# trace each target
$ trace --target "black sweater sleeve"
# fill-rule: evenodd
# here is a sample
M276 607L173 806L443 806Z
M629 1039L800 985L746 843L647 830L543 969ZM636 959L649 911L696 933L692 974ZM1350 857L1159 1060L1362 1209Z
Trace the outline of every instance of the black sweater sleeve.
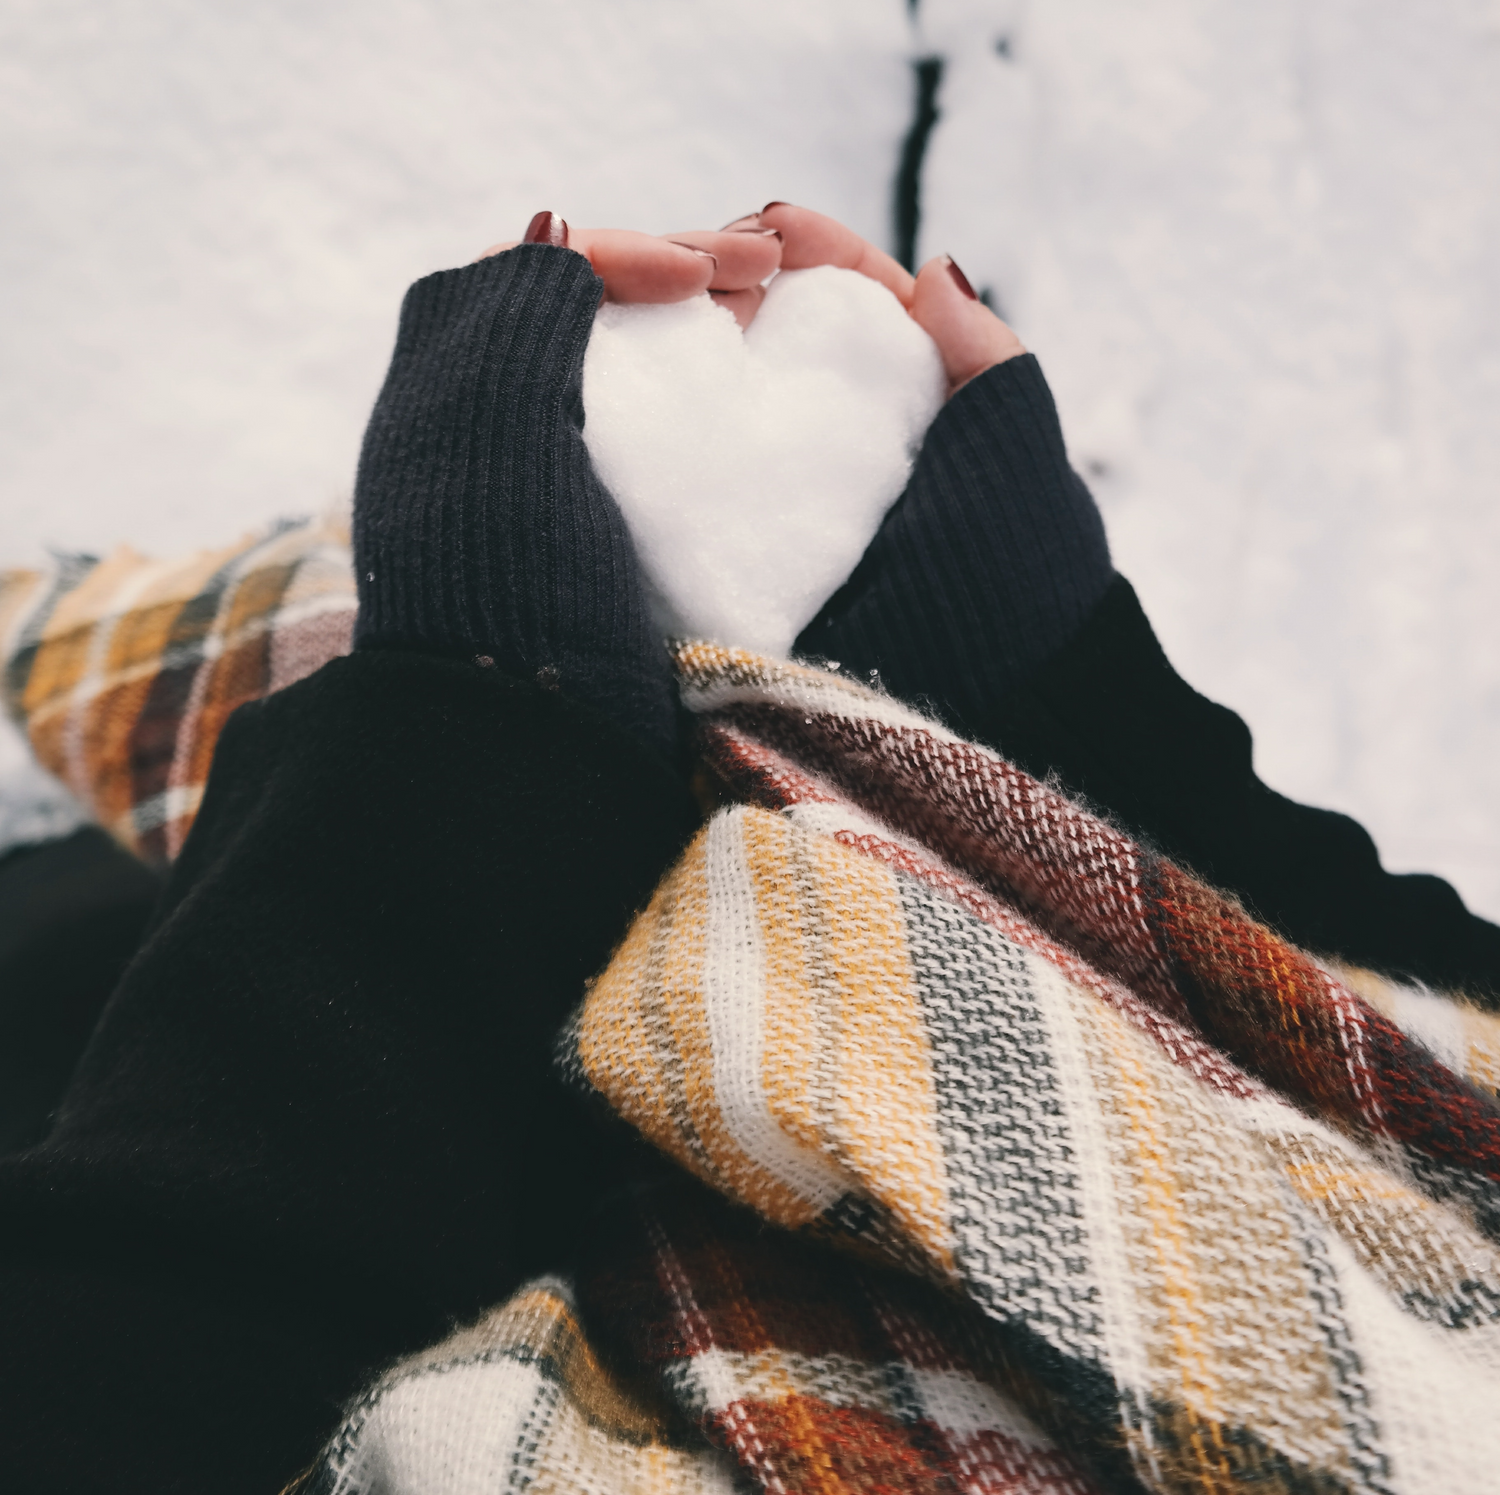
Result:
M561 695L469 664L389 650L339 659L308 680L234 714L219 743L204 803L144 945L107 1006L45 1142L0 1162L0 1484L9 1489L275 1492L313 1456L345 1400L382 1361L441 1336L453 1321L504 1297L526 1274L565 1262L595 1184L609 1167L607 1147L553 1077L553 1034L691 832L697 813L676 772L611 722Z
M1070 468L1052 395L1035 357L1027 353L992 367L961 388L942 408L927 434L905 491L888 512L854 572L796 640L796 653L831 660L859 675L875 673L894 696L932 709L952 727L972 737L990 701L1001 698L1076 632L1103 595L1113 576L1102 519L1085 485Z
M1021 685L998 698L976 724L980 738L1039 777L1050 776L1209 881L1238 895L1259 918L1313 952L1470 994L1490 1005L1500 1004L1500 928L1470 913L1450 885L1431 875L1394 875L1384 870L1370 836L1345 815L1303 806L1269 789L1253 772L1251 733L1234 713L1200 695L1172 669L1128 581L1117 577L1081 628Z

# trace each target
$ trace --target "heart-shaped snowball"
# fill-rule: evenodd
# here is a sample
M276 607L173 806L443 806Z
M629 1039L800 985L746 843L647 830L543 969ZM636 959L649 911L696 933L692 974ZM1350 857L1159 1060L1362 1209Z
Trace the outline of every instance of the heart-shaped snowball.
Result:
M776 655L788 654L797 635L849 575L909 476L915 452L945 396L944 373L936 346L888 290L856 272L824 267L778 273L748 331L706 295L673 305L603 305L597 314L584 368L585 439L598 471L617 500L633 535L664 634L710 639Z

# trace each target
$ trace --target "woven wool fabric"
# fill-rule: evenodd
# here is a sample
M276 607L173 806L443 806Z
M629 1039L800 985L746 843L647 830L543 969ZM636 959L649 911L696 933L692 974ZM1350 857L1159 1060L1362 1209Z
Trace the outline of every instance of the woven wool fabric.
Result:
M298 1488L305 1491L666 1490L871 1491L1488 1492L1500 1451L1500 1018L1457 999L1318 963L1253 922L1238 905L994 754L839 676L705 644L680 648L679 679L726 801L663 882L560 1040L560 1063L670 1159L609 1207L573 1284L546 1280L375 1383ZM352 592L342 537L309 524L171 567L126 556L7 579L0 591L9 699L45 760L131 845L170 858L190 825L215 737L232 705L285 683L346 647Z
M790 1233L770 1231L756 1214L732 1208L676 1178L661 1176L642 1188L629 1206L610 1213L610 1230L582 1271L583 1305L596 1332L626 1358L657 1370L679 1407L735 1458L753 1485L772 1491L990 1491L1053 1495L1092 1495L1101 1487L1038 1424L1013 1394L1020 1385L1066 1435L1076 1421L1005 1348L975 1309L911 1275L857 1262Z
M179 851L201 799L218 733L235 707L292 683L349 649L356 604L346 520L331 518L283 525L219 549L159 563L122 547L105 559L66 556L46 571L13 571L0 575L0 642L6 703L25 729L36 756L123 845L151 863L165 863Z
M685 699L704 716L709 755L738 804L717 813L658 891L570 1028L565 1051L572 1070L679 1164L767 1220L918 1273L966 1298L990 1325L999 1359L1023 1372L1003 1388L1107 1485L1169 1490L1483 1490L1491 1487L1500 1431L1491 1411L1500 1392L1500 1109L1481 1085L1494 1051L1495 1018L1429 994L1389 995L1389 1010L1421 1006L1427 1032L1446 1026L1458 1073L1338 977L1249 919L1241 909L1041 783L867 690L825 674L706 645L680 653Z
M622 1377L602 1364L580 1330L572 1287L560 1278L543 1278L529 1284L474 1325L391 1368L362 1396L317 1464L290 1487L286 1495L345 1495L353 1491L410 1490L456 1495L524 1488L538 1492L612 1491L612 1495L728 1495L736 1486L733 1464L673 1415L656 1387Z

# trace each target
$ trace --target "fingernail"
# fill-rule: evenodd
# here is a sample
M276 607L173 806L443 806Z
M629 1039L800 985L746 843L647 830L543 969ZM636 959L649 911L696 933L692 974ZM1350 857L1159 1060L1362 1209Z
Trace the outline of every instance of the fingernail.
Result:
M740 231L738 225L754 223L759 217L759 213L751 213L732 220L723 227L719 232Z
M978 297L964 273L950 255L945 257L947 270L960 291L968 298L977 301Z
M544 210L536 214L531 221L523 238L524 243L546 244L561 247L567 247L569 240L568 225L560 216L550 211Z
M743 229L731 229L726 231L757 236L768 236L783 240L781 231L771 228L747 228Z
M712 261L717 269L717 257L710 252L704 249L678 241L669 241L678 247L682 247L689 250L697 255L708 258Z
M786 206L790 206L790 204L778 200L769 202L760 210L762 215L767 212L775 208Z

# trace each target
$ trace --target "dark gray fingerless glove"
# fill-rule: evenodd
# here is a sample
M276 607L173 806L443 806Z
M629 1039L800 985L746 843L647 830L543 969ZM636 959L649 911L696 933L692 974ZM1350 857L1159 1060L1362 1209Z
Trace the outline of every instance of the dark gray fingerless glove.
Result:
M859 675L878 670L882 683L899 698L929 705L953 728L974 733L999 700L1074 634L1104 594L1114 575L1101 517L1085 485L1069 466L1056 409L1037 360L1026 354L987 370L954 395L930 427L910 481L847 582L796 640L797 654L834 660Z
M408 648L476 658L589 703L671 758L677 755L674 680L662 639L651 625L636 555L621 513L595 472L583 440L582 367L602 284L583 255L548 244L525 244L465 268L432 274L411 287L403 305L395 353L365 436L357 477L353 539L359 591L355 646Z

